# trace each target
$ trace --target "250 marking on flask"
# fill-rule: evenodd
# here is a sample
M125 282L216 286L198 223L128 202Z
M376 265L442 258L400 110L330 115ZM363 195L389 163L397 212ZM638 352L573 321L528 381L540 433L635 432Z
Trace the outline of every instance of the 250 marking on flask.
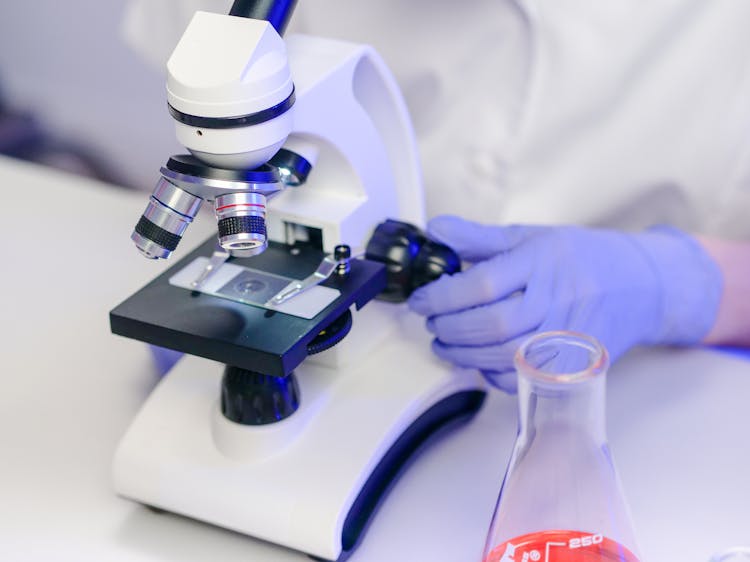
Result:
M579 537L569 539L568 548L570 549L574 549L586 547L602 543L603 541L603 534L594 534L592 535L586 535Z

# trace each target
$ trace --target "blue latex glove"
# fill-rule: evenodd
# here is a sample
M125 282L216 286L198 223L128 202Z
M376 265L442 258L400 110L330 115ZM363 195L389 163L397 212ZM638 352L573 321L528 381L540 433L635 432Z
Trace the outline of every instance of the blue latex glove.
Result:
M410 309L428 318L427 327L435 336L432 349L438 356L459 366L479 369L494 384L506 390L513 390L515 383L513 356L520 343L532 333L551 330L572 330L595 336L606 346L613 361L636 344L663 344L686 345L698 343L708 332L716 319L722 288L722 277L718 267L693 238L673 228L660 226L635 235L617 231L566 226L557 227L525 226L485 226L455 217L443 216L432 220L428 226L429 236L450 246L466 261L475 263L469 269L451 276L444 276L414 292L409 300Z

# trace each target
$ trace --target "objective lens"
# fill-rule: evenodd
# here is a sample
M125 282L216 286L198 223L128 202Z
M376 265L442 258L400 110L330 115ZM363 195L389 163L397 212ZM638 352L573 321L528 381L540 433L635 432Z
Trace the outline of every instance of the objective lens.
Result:
M267 246L266 225L265 221L266 211L266 196L253 192L241 192L223 195L215 198L215 211L218 222L219 242L222 247L236 256L247 257L258 254L265 250Z
M187 226L191 223L201 204L201 199L177 187L162 177L157 184L146 208L131 236L140 252L149 259L167 259L177 246Z

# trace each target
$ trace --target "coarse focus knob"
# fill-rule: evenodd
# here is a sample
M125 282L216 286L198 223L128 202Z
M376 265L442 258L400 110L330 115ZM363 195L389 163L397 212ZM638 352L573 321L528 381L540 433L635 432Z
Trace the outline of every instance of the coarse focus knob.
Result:
M387 287L377 298L392 302L403 302L419 287L439 278L442 274L452 274L461 270L461 264L458 255L448 246L431 240L416 226L403 222L389 219L377 226L366 248L366 259L382 262L387 266Z

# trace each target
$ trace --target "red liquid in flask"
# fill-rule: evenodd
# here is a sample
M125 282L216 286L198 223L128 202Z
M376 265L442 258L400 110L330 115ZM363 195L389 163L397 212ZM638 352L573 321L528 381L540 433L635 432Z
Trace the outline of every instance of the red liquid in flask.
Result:
M599 534L570 531L562 531L556 530L526 534L505 542L492 549L489 555L485 558L484 562L639 562L638 558L624 546Z

